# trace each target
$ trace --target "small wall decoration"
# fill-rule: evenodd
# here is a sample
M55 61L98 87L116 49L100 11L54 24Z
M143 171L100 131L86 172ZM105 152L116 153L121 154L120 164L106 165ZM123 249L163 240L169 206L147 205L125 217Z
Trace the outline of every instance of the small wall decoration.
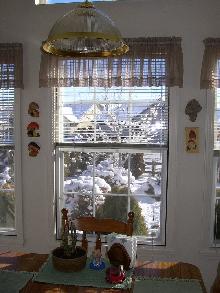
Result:
M189 120L192 122L195 122L197 117L197 115L202 109L201 105L199 103L196 99L193 99L189 101L186 106L185 110L185 114L189 116Z
M40 150L40 146L36 143L32 141L32 143L31 141L28 145L29 156L34 157L36 157L38 154Z
M33 117L39 117L39 106L36 102L32 102L29 104L28 113L29 115Z
M39 131L39 124L36 122L32 122L28 124L27 129L27 135L30 137L38 137L40 136Z
M191 128L193 127L186 127L185 130L185 149L187 153L198 153L199 151L199 128L197 127Z

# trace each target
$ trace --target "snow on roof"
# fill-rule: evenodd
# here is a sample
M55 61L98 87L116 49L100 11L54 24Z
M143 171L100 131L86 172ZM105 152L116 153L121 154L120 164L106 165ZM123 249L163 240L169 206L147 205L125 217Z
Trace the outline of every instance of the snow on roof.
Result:
M63 107L63 116L68 120L71 122L78 122L78 118L73 114L72 109L71 107Z

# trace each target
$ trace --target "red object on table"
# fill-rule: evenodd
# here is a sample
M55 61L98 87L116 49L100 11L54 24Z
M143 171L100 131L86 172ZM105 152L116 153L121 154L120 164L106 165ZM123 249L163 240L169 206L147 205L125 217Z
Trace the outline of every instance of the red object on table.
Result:
M125 273L123 269L123 266L112 266L106 270L106 281L113 284L122 283L125 279Z

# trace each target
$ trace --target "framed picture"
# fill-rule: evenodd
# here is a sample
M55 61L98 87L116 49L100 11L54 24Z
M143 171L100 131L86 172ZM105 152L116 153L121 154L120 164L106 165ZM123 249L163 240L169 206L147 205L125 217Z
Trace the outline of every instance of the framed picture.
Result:
M187 153L198 153L199 151L199 128L197 127L186 127L185 130L185 149Z

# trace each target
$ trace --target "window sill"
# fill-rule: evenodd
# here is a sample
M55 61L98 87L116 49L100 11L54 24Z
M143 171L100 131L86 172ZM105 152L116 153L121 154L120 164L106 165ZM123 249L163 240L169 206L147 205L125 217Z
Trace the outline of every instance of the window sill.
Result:
M155 259L160 259L162 260L163 258L167 260L170 259L175 259L176 252L174 249L168 248L165 246L154 246L142 245L138 245L137 250L138 259L139 258L144 260Z
M16 236L17 234L16 230L13 228L9 229L11 228L3 229L5 228L1 228L0 231L0 235L9 236Z
M220 254L220 247L214 247L214 246L203 250L200 250L199 253L204 256L213 257L215 257L215 259L217 255L219 258Z
M24 243L23 236L16 235L16 233L13 234L8 232L3 234L1 231L0 238L0 249L6 249L4 248L10 249L14 249L14 248L19 246L23 246Z

